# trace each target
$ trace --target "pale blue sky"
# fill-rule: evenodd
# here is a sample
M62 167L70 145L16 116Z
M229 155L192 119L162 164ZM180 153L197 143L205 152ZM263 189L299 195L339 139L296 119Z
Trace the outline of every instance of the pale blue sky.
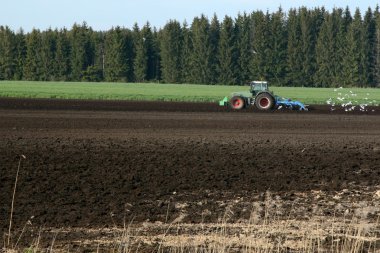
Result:
M161 27L170 19L175 19L181 22L187 20L189 24L195 16L199 16L202 13L211 18L215 12L221 20L226 14L234 17L240 12L251 12L255 10L274 11L281 5L285 11L293 7L305 6L310 8L320 6L324 6L328 11L335 7L344 7L349 6L353 12L358 6L363 14L369 6L373 9L380 3L380 0L364 0L348 1L338 0L334 1L316 0L312 1L272 0L106 0L62 0L58 1L54 0L0 0L1 5L0 25L7 25L14 30L18 30L21 26L26 32L31 31L32 27L44 30L50 27L55 28L71 27L75 23L81 23L85 21L96 30L106 30L117 25L131 28L136 21L142 27L148 20L152 26Z

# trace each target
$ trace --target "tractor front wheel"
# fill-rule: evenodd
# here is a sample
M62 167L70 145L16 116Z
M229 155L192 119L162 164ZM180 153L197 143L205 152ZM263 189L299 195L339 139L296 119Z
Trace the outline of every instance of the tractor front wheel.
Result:
M272 95L268 93L260 93L255 99L255 106L260 110L270 110L274 108L274 99Z
M236 109L234 110L239 110L243 108L244 108L245 104L244 99L242 97L238 96L235 96L231 98L230 101L231 108Z

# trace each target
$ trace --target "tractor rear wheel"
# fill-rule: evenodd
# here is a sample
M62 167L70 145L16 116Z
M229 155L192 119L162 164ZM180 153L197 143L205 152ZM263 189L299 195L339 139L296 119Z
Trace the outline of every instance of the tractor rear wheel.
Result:
M238 96L235 96L231 98L230 101L231 108L236 109L234 110L239 110L243 108L244 108L245 104L244 99L242 97Z
M260 110L270 110L274 108L275 101L274 100L273 96L270 94L265 92L258 95L255 99L255 106Z

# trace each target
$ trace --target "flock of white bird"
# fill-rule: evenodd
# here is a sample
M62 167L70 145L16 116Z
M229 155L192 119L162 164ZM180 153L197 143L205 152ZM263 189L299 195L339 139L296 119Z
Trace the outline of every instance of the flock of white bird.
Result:
M359 100L364 101L366 102L362 103L364 102L359 103L358 94L357 94L350 90L347 93L343 87L340 87L333 90L336 95L335 98L330 98L325 102L332 107L329 109L332 111L336 110L337 106L341 106L346 112L355 111L353 110L357 109L362 112L366 112L370 111L369 106L377 106L379 105L377 101L375 100L371 100L370 98L370 94L366 92L366 96L362 99ZM372 112L375 109L371 109Z

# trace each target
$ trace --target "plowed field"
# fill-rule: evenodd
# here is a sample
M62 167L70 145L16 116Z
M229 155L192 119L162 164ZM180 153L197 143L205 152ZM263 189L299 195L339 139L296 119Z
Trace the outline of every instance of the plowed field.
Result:
M376 223L380 213L380 109L366 113L346 113L342 110L331 112L328 107L316 106L309 112L297 112L279 111L268 113L256 113L250 109L239 113L209 104L193 104L189 103L32 100L1 99L0 105L0 228L6 237L15 178L20 156L25 155L26 159L22 159L14 203L13 230L17 235L25 225L35 228L88 228L109 228L131 222L135 224L149 223L166 224L172 222L190 224L217 224L228 213L228 222L241 222L252 218L252 208L256 208L259 215L269 210L273 211L278 219L296 219L307 220L313 217L355 217L364 219L370 223ZM86 236L84 232L67 233L56 239L65 245ZM25 245L37 232L31 229L23 238Z

